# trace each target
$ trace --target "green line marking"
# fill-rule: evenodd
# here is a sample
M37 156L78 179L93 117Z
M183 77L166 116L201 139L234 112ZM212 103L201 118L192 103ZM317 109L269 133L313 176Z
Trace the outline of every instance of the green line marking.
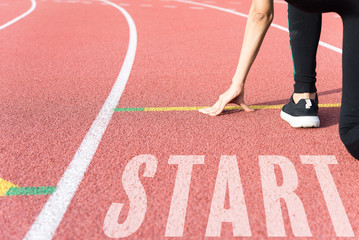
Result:
M144 111L144 108L115 108L114 111L117 112L127 112L140 111Z
M7 192L5 196L10 196L29 195L48 195L53 193L54 192L56 187L54 186L42 186L40 187L11 187Z
M160 112L175 111L195 111L200 109L210 107L208 106L205 106L201 107L152 107L132 108L115 108L114 111L117 112L128 112L141 111L145 112L154 111ZM284 106L282 105L251 105L250 107L253 109L280 109ZM332 103L328 104L319 104L319 107L324 108L334 108L339 107L342 105L339 103ZM225 110L243 110L243 108L239 106L227 106L226 105Z

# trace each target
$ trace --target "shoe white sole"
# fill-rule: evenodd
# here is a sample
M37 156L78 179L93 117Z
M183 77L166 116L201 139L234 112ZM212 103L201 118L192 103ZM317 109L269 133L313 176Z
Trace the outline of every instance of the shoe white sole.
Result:
M319 116L292 116L288 114L283 111L282 110L280 115L282 119L289 123L292 127L297 128L310 128L314 127L316 128L320 126L320 121L318 117Z

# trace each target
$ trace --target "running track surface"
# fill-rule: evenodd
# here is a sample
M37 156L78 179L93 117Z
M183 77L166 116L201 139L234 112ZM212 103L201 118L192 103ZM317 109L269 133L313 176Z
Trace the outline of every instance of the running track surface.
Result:
M169 237L181 237L185 239L199 239L212 236L225 239L235 236L258 239L277 237L285 239L316 239L359 238L358 162L349 155L340 141L337 129L341 91L341 54L325 47L318 49L318 82L321 125L320 129L294 129L280 119L278 106L286 103L292 91L292 66L287 32L274 27L270 28L261 51L248 77L246 89L246 103L261 106L259 110L249 114L237 109L227 110L222 116L212 117L203 115L192 109L211 105L228 86L234 73L240 51L246 18L232 13L248 13L250 1L196 1L207 6L177 1L143 0L113 0L112 4L106 1L36 0L36 8L26 16L0 31L1 126L0 203L0 239L49 239L108 239L128 236L128 239L163 239ZM137 34L135 57L126 86L100 142L63 215L53 214L45 221L37 219L44 206L56 192L59 182L104 104L123 66L129 45L131 31L126 17L120 8L124 9L134 21ZM335 13L324 14L321 41L341 49L341 21ZM0 26L30 10L32 2L28 0L0 0ZM287 28L286 3L276 0L274 23ZM46 233L36 230L38 225L51 230ZM207 5L229 9L233 12L211 8Z

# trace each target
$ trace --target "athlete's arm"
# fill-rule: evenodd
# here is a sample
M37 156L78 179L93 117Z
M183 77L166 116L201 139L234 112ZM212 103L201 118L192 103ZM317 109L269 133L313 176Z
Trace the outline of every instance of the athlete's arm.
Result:
M254 62L263 40L268 29L272 21L274 14L273 4L273 0L253 0L250 10L247 22L240 56L236 72L233 78L233 84L244 85L245 80L253 62Z
M207 115L215 116L221 113L226 105L230 102L241 106L246 112L254 111L246 105L244 101L244 86L247 75L256 57L266 33L273 19L273 0L253 0L250 10L245 30L241 53L239 59L238 65L234 76L232 79L232 83L229 89L221 95L216 103L211 107L198 110Z

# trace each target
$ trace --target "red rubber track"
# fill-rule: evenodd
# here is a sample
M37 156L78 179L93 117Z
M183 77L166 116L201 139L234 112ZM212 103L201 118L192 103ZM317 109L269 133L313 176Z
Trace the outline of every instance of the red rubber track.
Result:
M28 0L20 0L12 1L4 0L0 0L0 26L15 18L25 12L30 8L31 4L32 3Z
M194 165L183 234L183 239L201 239L205 236L219 163L221 155L236 155L252 234L255 239L268 239L260 171L258 161L259 155L279 155L288 158L294 165L297 172L299 184L295 192L302 201L313 237L317 239L333 239L337 237L313 166L301 164L300 155L334 155L339 164L328 165L355 236L359 236L358 190L358 164L346 151L339 138L338 129L339 108L321 108L320 113L321 127L317 129L293 129L279 117L280 109L262 109L249 114L242 111L232 111L217 117L209 117L194 111L154 112L115 112L92 161L66 213L55 234L53 239L109 239L103 231L104 219L112 202L125 203L119 221L123 222L127 216L129 201L122 185L122 174L126 165L132 158L142 154L151 154L159 160L154 178L143 177L143 167L139 174L147 195L147 212L141 227L127 239L164 239L166 227L178 166L167 164L171 155L205 155L205 162L201 165ZM25 18L0 32L1 72L1 152L0 177L20 186L56 186L106 99L121 68L128 47L129 30L124 16L114 8L95 1L90 4L48 1L39 1L36 10ZM228 87L236 67L242 41L246 19L213 9L193 9L191 4L154 0L116 1L115 3L129 3L125 8L135 21L138 37L136 56L130 77L118 107L154 107L209 106ZM251 105L270 105L286 103L292 91L292 63L287 32L270 28L260 53L248 77L245 101ZM0 223L0 236L4 239L22 239L49 197L45 196L7 196L1 198ZM318 52L318 86L320 103L339 103L341 94L341 55L321 46ZM341 48L341 22L332 12L323 16L322 41ZM211 4L248 14L249 0L233 5L230 0ZM274 23L287 27L286 4L276 3ZM287 239L294 238L286 205L281 203ZM232 223L223 223L220 238L229 239L233 237ZM21 13L30 7L25 3L15 7ZM280 169L276 168L279 186L282 182ZM8 21L14 17L9 11ZM164 5L177 6L170 9Z
M2 58L1 62L2 96L1 132L2 152L1 177L20 186L56 186L62 174L68 165L102 106L117 76L127 50L128 38L128 27L125 18L116 10L98 3L94 4L46 2L39 1L36 10L30 15L2 31L0 35ZM8 238L15 233L14 237L23 237L49 196L38 196L32 197L20 196L2 199L1 222L6 224L1 229L1 235Z

